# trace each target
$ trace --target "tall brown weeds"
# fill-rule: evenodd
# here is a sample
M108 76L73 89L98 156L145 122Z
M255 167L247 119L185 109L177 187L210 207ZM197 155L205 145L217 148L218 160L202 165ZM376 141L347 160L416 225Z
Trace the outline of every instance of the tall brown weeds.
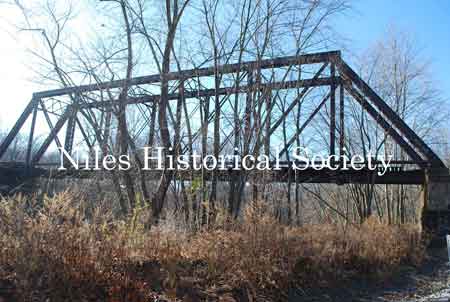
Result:
M178 298L187 301L217 300L238 301L264 297L268 300L285 301L290 287L307 287L319 284L331 285L339 279L390 273L403 263L418 264L423 257L423 249L418 228L411 226L387 226L372 218L361 226L313 225L300 228L288 227L277 223L263 203L254 203L246 207L242 222L233 222L224 215L218 214L215 227L193 233L182 229L169 229L163 225L149 229L144 226L148 210L139 206L128 219L115 219L107 204L89 207L77 195L67 192L52 198L46 198L41 206L30 204L30 200L19 196L3 200L0 205L0 280L10 280L15 286L15 296L20 301L136 301L148 301L162 295L170 299Z

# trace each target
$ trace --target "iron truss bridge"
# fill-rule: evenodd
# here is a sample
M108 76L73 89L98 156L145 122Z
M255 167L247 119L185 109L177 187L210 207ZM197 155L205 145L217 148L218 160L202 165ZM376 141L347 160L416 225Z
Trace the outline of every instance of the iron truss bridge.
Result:
M240 154L264 154L271 158L279 155L284 159L282 170L266 172L250 171L248 178L253 181L265 179L275 182L333 183L422 184L428 181L450 183L449 170L436 154L341 57L340 51L327 52L275 58L172 72L166 75L169 85L168 123L173 145L179 146L177 152L184 154L214 143L214 152L223 153L233 149L237 138ZM17 184L30 178L41 177L91 177L93 173L107 177L108 173L69 169L61 172L55 169L59 164L49 159L49 154L62 147L71 155L77 147L88 151L99 145L106 153L113 152L111 147L102 146L102 142L112 141L115 125L113 112L120 105L133 112L134 127L130 127L129 142L132 153L142 146L160 146L157 111L161 98L161 74L133 78L129 81L117 80L70 87L34 93L32 98L0 146L0 185ZM371 119L376 128L401 149L402 159L391 161L391 167L381 176L369 169L337 171L331 169L295 171L287 154L296 146L310 144L316 149L341 158L349 148L349 141L357 138L358 134L351 130L355 125L354 111L357 107ZM231 170L223 171L178 171L173 178L188 180L201 175L207 179L226 181L239 172ZM25 138L25 150L20 158L15 157L15 143L21 138ZM125 86L129 88L124 102L118 101L121 90ZM144 171L149 179L158 178L161 173L157 171ZM49 129L44 135L36 133L37 127Z

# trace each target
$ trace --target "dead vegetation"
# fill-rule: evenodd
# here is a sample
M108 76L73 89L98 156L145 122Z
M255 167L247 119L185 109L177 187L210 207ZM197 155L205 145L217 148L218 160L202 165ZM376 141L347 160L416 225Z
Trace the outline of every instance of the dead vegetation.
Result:
M246 208L242 221L236 222L219 213L214 227L194 232L178 227L170 227L170 220L148 230L144 223L149 212L138 206L133 214L124 220L115 219L107 203L90 208L77 194L66 192L51 198L45 198L41 204L32 204L32 200L20 197L3 200L0 207L0 270L2 283L9 284L18 301L138 301L163 301L161 297L165 297L169 301L177 299L184 301L266 301L286 301L291 288L307 288L313 286L330 286L342 280L358 277L378 276L391 273L403 263L418 264L424 256L418 229L413 226L390 226L378 223L375 218L367 220L363 225L312 225L299 228L283 226L272 218L271 210L262 204L254 204Z

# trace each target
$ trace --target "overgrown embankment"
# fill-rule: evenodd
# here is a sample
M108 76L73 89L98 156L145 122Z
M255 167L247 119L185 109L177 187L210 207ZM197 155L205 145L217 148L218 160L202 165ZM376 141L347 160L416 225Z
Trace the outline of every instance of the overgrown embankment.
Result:
M135 301L164 301L150 299L164 296L167 300L198 301L285 301L296 292L316 286L331 287L342 280L348 280L357 277L379 278L394 272L401 264L417 264L422 260L424 251L417 228L413 226L388 226L371 219L362 225L313 225L302 227L287 227L276 222L262 204L249 205L241 222L234 222L219 213L214 227L194 232L172 227L165 224L150 229L143 227L148 215L147 209L138 209L128 219L115 219L107 203L90 207L76 195L67 192L46 200L42 206L32 205L32 201L19 197L1 201L0 209L0 284L8 284L18 301Z

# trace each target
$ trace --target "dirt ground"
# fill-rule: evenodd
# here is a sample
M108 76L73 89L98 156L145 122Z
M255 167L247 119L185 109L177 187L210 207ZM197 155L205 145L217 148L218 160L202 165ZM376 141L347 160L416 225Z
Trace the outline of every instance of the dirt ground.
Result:
M405 267L394 276L382 282L374 282L370 280L354 280L335 289L329 290L314 289L308 292L304 292L301 296L291 299L291 301L309 301L364 302L372 301L379 302L437 302L450 301L450 266L448 262L447 250L443 248L430 250L428 258L421 267Z

